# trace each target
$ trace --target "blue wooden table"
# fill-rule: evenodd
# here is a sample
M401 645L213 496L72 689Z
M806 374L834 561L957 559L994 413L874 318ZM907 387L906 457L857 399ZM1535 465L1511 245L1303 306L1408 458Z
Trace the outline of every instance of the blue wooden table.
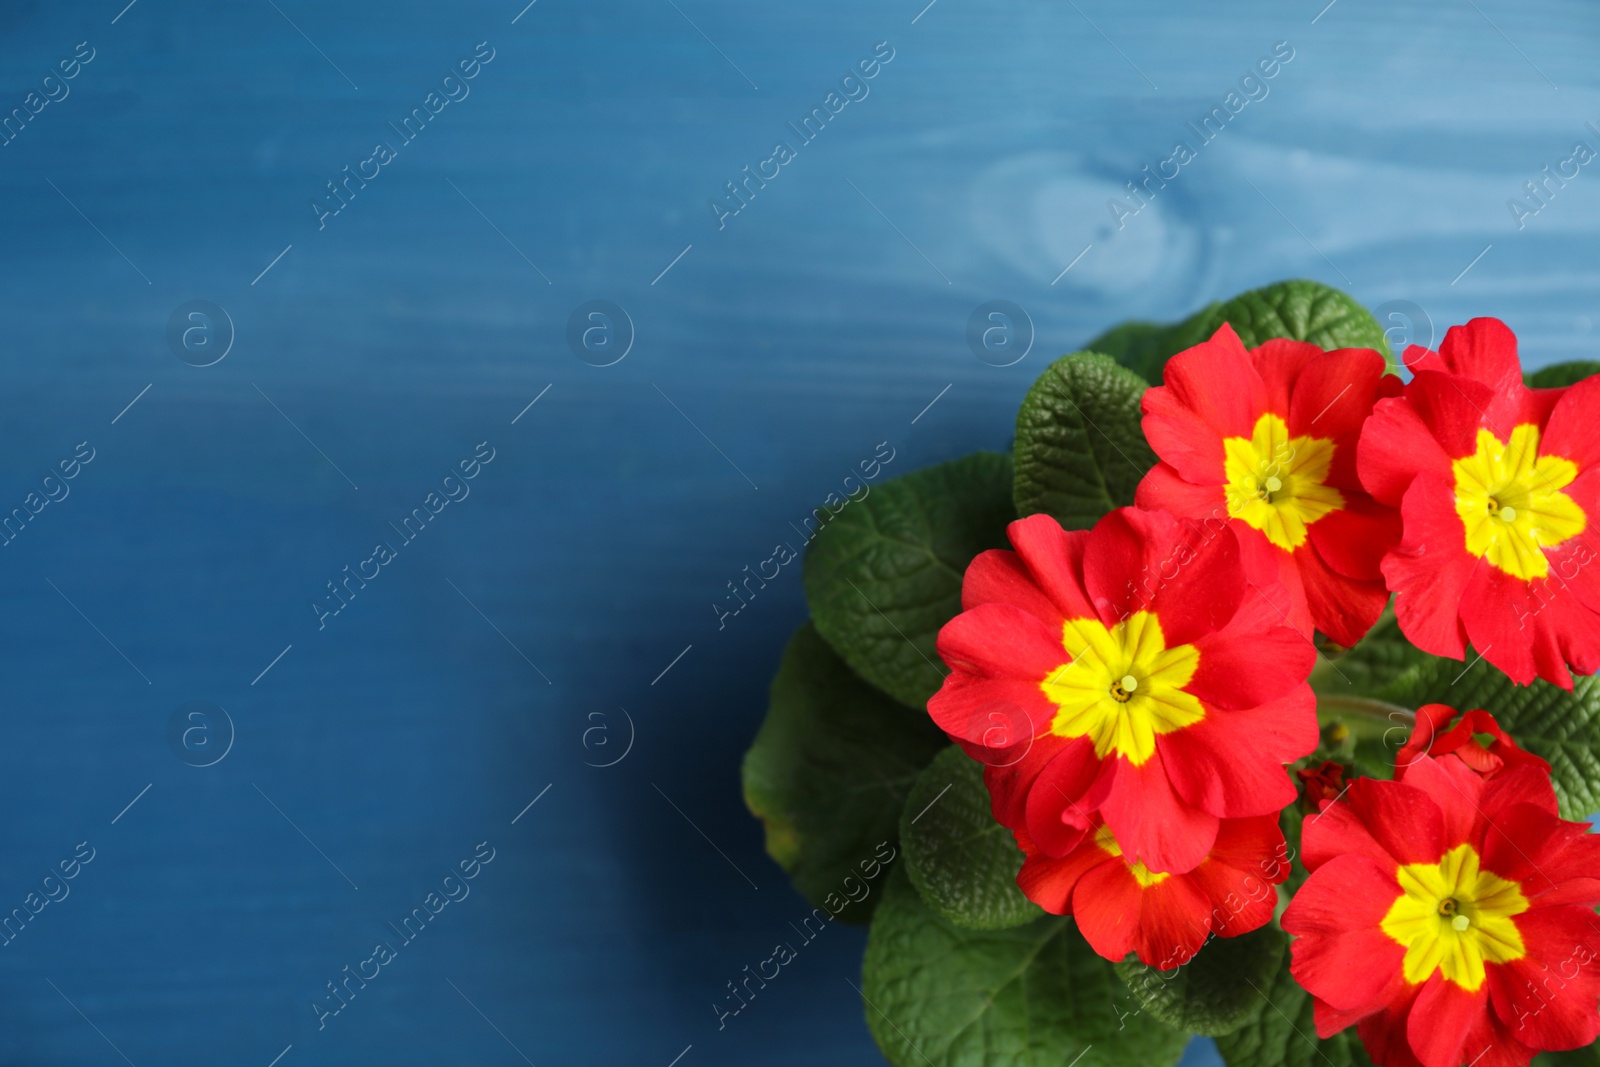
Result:
M1353 291L1405 340L1484 313L1512 323L1530 365L1595 356L1600 175L1573 161L1578 141L1600 149L1596 11L1586 3L1267 2L1211 5L893 0L766 5L711 0L399 2L16 1L0 15L0 186L4 191L0 488L6 728L0 811L0 1061L23 1064L878 1063L854 988L864 934L834 928L722 1030L711 1004L805 912L739 800L738 763L759 722L782 642L806 613L795 566L721 623L714 604L882 441L894 451L887 474L1008 442L1017 401L1048 360L1125 317L1167 318L1281 276L1308 275ZM1001 356L968 343L973 313L994 299L1018 305L1031 324Z

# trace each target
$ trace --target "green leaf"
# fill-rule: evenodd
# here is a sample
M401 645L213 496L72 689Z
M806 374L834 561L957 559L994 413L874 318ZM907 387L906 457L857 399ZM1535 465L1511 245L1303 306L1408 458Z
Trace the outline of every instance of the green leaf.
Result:
M1117 1007L1130 1001L1110 962L1096 955L1067 918L1050 917L1006 931L975 931L958 927L939 917L922 901L903 870L897 869L886 886L870 931L863 968L864 1012L880 1049L895 1067L1025 1067L1072 1063L1079 1067L1157 1067L1177 1063L1189 1036L1155 1022L1123 1018Z
M1288 969L1288 953L1284 952L1278 968L1269 983L1261 985L1260 994L1251 1012L1241 1025L1228 1034L1216 1038L1217 1049L1227 1067L1372 1067L1353 1027L1324 1040L1317 1039L1314 1023L1312 998L1292 978Z
M1111 509L1132 504L1136 486L1156 460L1144 438L1141 426L1140 402L1148 383L1110 358L1094 352L1078 352L1055 361L1030 388L1018 414L1015 445L1016 505L1019 514L1048 513L1069 529L1087 529Z
M1552 764L1552 780L1564 818L1581 819L1600 809L1600 677L1576 677L1571 693L1538 679L1529 686L1519 686L1468 649L1466 663L1432 657L1425 663L1406 671L1376 695L1379 699L1412 708L1431 703L1444 703L1461 710L1485 707L1519 744Z
M1222 304L1209 307L1182 323L1172 339L1180 351L1207 339L1225 322L1231 325L1247 348L1254 348L1275 337L1311 342L1324 349L1365 348L1375 349L1392 364L1392 357L1382 327L1368 310L1347 294L1318 282L1301 279L1281 282L1242 294Z
M1418 649L1400 631L1391 606L1383 614L1360 642L1348 651L1321 659L1314 668L1311 681L1320 694L1365 696L1380 691L1407 670L1434 658Z
M1309 873L1304 866L1301 853L1302 845L1302 834L1305 816L1298 800L1284 808L1279 817L1280 825L1291 860L1289 873L1280 891L1280 899L1291 899L1309 877Z
M1325 750L1318 754L1353 765L1357 773L1366 777L1392 778L1394 757L1412 730L1411 705L1396 707L1376 700L1391 684L1426 665L1442 661L1414 647L1400 630L1390 606L1360 643L1347 651L1320 658L1310 679L1318 698L1319 719L1326 728L1336 723L1346 728L1349 736L1342 744L1328 745L1329 731L1324 731Z
M1090 342L1085 350L1053 363L1026 396L1018 418L1016 447L1018 513L1049 512L1069 528L1086 528L1111 508L1132 504L1134 488L1155 460L1140 430L1139 400L1147 384L1160 384L1167 358L1210 338L1223 323L1230 323L1248 349L1276 337L1312 342L1325 349L1372 348L1394 366L1382 326L1351 295L1310 280L1290 280L1244 293L1226 302L1210 304L1178 324L1168 326L1142 321L1123 323ZM1126 373L1117 376L1112 370L1119 363Z
M1549 366L1527 374L1525 378L1528 385L1534 388L1549 388L1569 386L1600 373L1600 362L1588 361L1574 361Z
M1382 327L1370 313L1347 294L1312 280L1290 280L1247 292L1226 302L1212 303L1179 323L1165 326L1147 322L1125 322L1086 345L1085 349L1110 354L1154 384L1161 384L1165 362L1175 354L1209 339L1225 321L1231 324L1247 348L1253 348L1274 337L1308 341L1326 349L1371 348L1383 354L1393 373L1396 367Z
M1083 346L1084 350L1106 354L1137 373L1149 383L1158 385L1162 380L1162 369L1166 361L1179 350L1175 343L1178 332L1185 324L1161 324L1144 321L1130 321L1115 327ZM1206 314L1220 305L1214 303L1196 314Z
M901 809L917 774L947 742L925 713L895 703L854 675L807 623L799 629L789 643L771 689L771 707L741 769L746 804L765 824L767 852L790 873L798 891L819 907L827 895L843 893L842 884L864 861L871 861L878 843L896 840ZM865 907L847 907L840 916L848 921L865 922L877 900L869 897Z
M1084 346L1083 350L1097 352L1110 356L1127 367L1134 368L1138 360L1158 345L1161 335L1170 329L1170 325L1146 320L1130 320L1113 327Z
M993 819L990 798L983 777L983 764L953 745L933 759L913 785L901 816L900 837L909 877L926 903L943 918L965 928L992 930L1013 927L1042 917L1046 912L1027 899L1015 882L1024 858L1010 831Z
M1600 1067L1600 1042L1579 1049L1539 1053L1532 1062L1532 1067Z
M971 558L983 550L1006 546L1006 526L1015 516L1010 494L1011 460L1007 455L983 452L914 472L881 484L866 497L843 508L816 536L804 563L804 586L817 631L859 675L905 705L922 708L945 676L933 644L939 629L959 612L962 575Z
M1135 997L1154 1018L1176 1028L1210 1036L1228 1034L1247 1022L1260 1002L1261 991L1271 983L1283 961L1288 941L1282 931L1270 925L1234 938L1211 938L1190 961L1165 972L1131 957L1115 965L1118 974Z
M1397 715L1388 725L1379 724L1375 730L1355 732L1351 755L1348 762L1355 776L1392 779L1395 773L1394 759L1404 741L1411 731L1411 722Z

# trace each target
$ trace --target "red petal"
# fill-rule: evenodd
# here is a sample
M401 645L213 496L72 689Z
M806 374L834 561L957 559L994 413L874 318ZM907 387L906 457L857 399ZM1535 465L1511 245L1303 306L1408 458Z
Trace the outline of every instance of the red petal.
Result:
M1365 421L1371 415L1385 370L1385 362L1377 352L1369 349L1342 349L1328 352L1321 358L1308 364L1297 379L1288 412L1288 427L1291 436L1310 436L1334 441L1336 447L1328 483L1342 488L1358 486L1356 444Z
M1379 502L1391 506L1398 506L1413 478L1421 471L1449 472L1450 460L1416 409L1402 398L1379 400L1374 409L1374 413L1364 425L1357 450L1357 466L1362 486Z
M1531 389L1520 387L1521 404L1514 417L1510 419L1509 426L1528 424L1545 427L1553 410L1567 392L1569 387L1541 389Z
M1093 949L1101 956L1114 961L1121 961L1132 950L1137 937L1140 915L1140 889L1125 862L1103 864L1080 879L1075 890L1072 908L1078 928Z
M1257 929L1271 920L1278 899L1273 886L1286 879L1289 868L1286 845L1275 816L1258 818L1222 820L1216 843L1208 859L1187 876L1204 891L1211 903L1210 928L1220 936L1233 937Z
M1402 893L1397 877L1397 865L1392 862L1382 863L1362 854L1346 854L1334 858L1314 871L1293 898L1283 916L1282 926L1290 935L1312 941L1368 931L1381 933L1380 924L1395 901ZM1354 1004L1349 998L1339 998L1338 1003ZM1390 939L1403 956L1404 948ZM1311 989L1315 995L1324 996L1317 989Z
M1190 805L1225 818L1241 818L1275 813L1293 801L1297 792L1283 765L1315 750L1318 740L1314 694L1303 684L1276 701L1248 710L1207 709L1207 718L1189 727L1156 737L1156 745L1176 793Z
M1002 549L991 549L979 554L969 565L963 577L962 590L962 606L965 611L986 603L1008 603L1027 611L1058 632L1063 620L1061 612L1038 587L1029 571L1015 552Z
M1365 1017L1358 1025L1358 1034L1370 1058L1381 1067L1423 1067L1412 1050L1407 1037L1407 1021L1420 986L1405 988L1402 995L1390 1002L1382 1012Z
M1558 816L1558 804L1550 779L1549 765L1540 760L1506 767L1488 780L1480 799L1482 817L1489 822L1500 821L1504 812L1518 805L1529 804L1553 816Z
M1062 642L1062 632L1059 626L1053 629L1036 616L1010 603L984 603L960 614L941 627L936 642L937 653L954 670L991 678L1008 678L1038 684L1072 659Z
M1527 764L1534 766L1547 778L1550 773L1550 765L1541 758L1517 745L1513 738L1502 729L1494 717L1484 709L1471 709L1462 716L1461 726L1468 736L1462 739L1467 741L1472 733L1488 734L1494 739L1489 743L1490 751L1484 754L1493 757L1493 769ZM1553 793L1550 811L1555 812Z
M1222 483L1196 484L1184 479L1177 469L1160 461L1147 472L1136 490L1136 507L1148 510L1166 510L1177 516L1202 520L1212 518L1219 522L1229 521Z
M1192 641L1200 654L1200 664L1187 689L1205 701L1213 701L1225 707L1250 707L1282 695L1306 679L1317 660L1317 648L1282 610L1285 592L1278 582L1255 582L1256 573L1247 580L1251 587L1227 624ZM1299 583L1293 555L1267 543L1266 538L1246 526L1240 543L1254 536L1264 548L1245 549L1249 569L1283 575L1283 581ZM1221 673L1231 673L1235 677L1224 678Z
M1400 629L1417 648L1435 655L1463 659L1467 633L1460 617L1460 604L1469 581L1481 562L1466 553L1464 530L1454 508L1453 488L1440 476L1428 472L1416 478L1406 493L1402 511L1405 533L1402 543L1385 558L1381 567L1390 589L1396 593L1395 610Z
M1332 349L1308 366L1296 383L1289 419L1291 434L1324 437L1341 437L1347 433L1358 433L1377 400L1400 392L1404 386L1399 378L1387 374L1387 360L1375 350L1363 348Z
M1196 414L1220 437L1250 437L1257 417L1266 407L1265 388L1249 354L1230 325L1224 324L1211 339L1172 357L1164 367L1164 382L1173 399Z
M1452 327L1447 331L1438 353L1424 351L1424 356L1408 364L1413 371L1440 370L1474 379L1498 391L1513 383L1520 386L1523 380L1515 335L1502 321L1487 316L1471 319L1467 324Z
M1284 624L1271 603L1252 595L1227 626L1194 642L1200 658L1196 671L1185 689L1210 704L1228 708L1251 708L1286 695L1306 680L1315 664L1316 650L1309 638Z
M1444 851L1444 818L1436 802L1426 793L1406 783L1364 778L1353 781L1341 801L1333 802L1303 824L1303 862L1312 872L1335 857L1350 853L1367 856L1382 866L1438 861Z
M1401 535L1401 516L1398 509L1379 504L1365 493L1355 490L1342 490L1345 498L1345 508L1330 513L1310 526L1308 532L1309 541L1324 561L1337 573L1353 578L1367 580L1381 580L1380 564L1384 555L1399 543Z
M1389 592L1382 579L1360 580L1343 576L1329 568L1313 543L1293 553L1303 587L1310 614L1316 628L1340 645L1350 647L1358 643L1381 615L1388 602Z
M1470 378L1429 371L1418 372L1404 393L1404 401L1413 407L1447 457L1457 458L1475 453L1478 429L1487 423L1489 410L1496 398L1495 390ZM1508 427L1500 436L1503 441L1510 435Z
M1129 860L1142 860L1151 870L1178 873L1190 871L1206 858L1216 838L1220 821L1217 816L1185 805L1171 786L1159 747L1147 762L1138 768L1118 756L1109 794L1101 805L1101 813Z
M1404 784L1427 794L1437 804L1442 816L1442 849L1447 850L1463 843L1478 844L1482 805L1481 797L1485 787L1484 779L1457 758L1436 759L1424 756L1413 761L1406 770Z
M1281 624L1301 633L1310 643L1314 629L1303 583L1293 554L1271 544L1261 532L1235 519L1230 525L1238 539L1249 588L1236 620L1249 609L1261 617L1262 625Z
M1374 1013L1365 1009L1340 1010L1313 996L1313 1016L1315 1030L1319 1037L1326 1039L1369 1016Z
M1412 1050L1425 1067L1461 1067L1466 1036L1488 1008L1489 990L1486 983L1473 994L1436 973L1425 982L1412 1007L1407 1024L1407 1037Z
M1153 887L1140 887L1126 864L1118 861L1096 868L1079 881L1073 900L1073 912L1080 931L1095 951L1105 958L1120 961L1130 951L1138 951L1142 963L1167 969L1191 958L1205 940L1205 927L1199 924L1197 937L1188 923L1203 920L1206 904L1200 894L1180 877L1172 877ZM1176 884L1177 892L1158 892Z
M1360 1019L1393 1003L1396 992L1406 986L1401 967L1405 961L1405 949L1376 925L1339 934L1297 937L1290 944L1290 974L1307 990L1332 1008ZM1346 1020L1338 1029L1350 1024Z
M1547 600L1559 590L1567 592L1592 611L1600 611L1600 567L1589 566L1600 558L1600 530L1595 525L1600 519L1600 467L1582 472L1564 491L1583 511L1588 520L1588 526L1582 533L1544 551L1549 564L1548 590L1542 583L1535 583L1538 599Z
M1585 566L1597 557L1585 536L1547 555L1553 565L1549 580L1524 582L1489 566L1470 583L1463 599L1462 616L1475 645L1481 643L1488 650L1485 658L1525 685L1535 674L1565 689L1572 688L1567 664L1578 674L1591 674L1600 669L1600 615L1590 605L1600 598L1600 568Z
M1459 742L1456 735L1458 731L1469 731L1464 722L1453 728L1448 726L1458 713L1456 709L1444 704L1427 704L1416 709L1414 728L1397 753L1395 759L1395 780L1403 780L1410 763L1423 756L1444 754L1454 750Z
M1134 948L1141 962L1164 970L1187 963L1203 946L1209 934L1209 914L1211 906L1202 890L1186 875L1176 875L1142 889L1138 932Z
M1252 361L1265 386L1265 408L1284 417L1289 413L1291 400L1306 370L1325 355L1321 348L1312 343L1286 338L1271 338L1250 352Z
M1078 845L1086 829L1093 824L1093 809L1080 802L1102 769L1102 761L1095 756L1092 743L1083 738L1066 748L1043 768L1031 786L1025 802L1025 826L1028 835L1044 853L1056 856L1065 855Z
M1481 1015L1472 1030L1468 1033L1463 1052L1472 1067L1527 1067L1537 1051L1518 1041L1493 1010Z
M1540 441L1540 454L1566 458L1584 470L1600 467L1600 420L1594 416L1600 409L1600 375L1580 382L1564 390L1551 412Z
M1536 909L1565 904L1600 905L1600 836L1589 832L1589 824L1561 820L1551 812L1532 804L1515 804L1497 812L1489 824L1482 853L1482 866L1508 880L1520 883L1522 891Z
M1295 938L1291 945L1291 974L1307 991L1339 1010L1369 1012L1389 1000L1395 982L1401 979L1405 948L1381 930L1379 923L1402 892L1390 866L1387 870L1365 856L1341 856L1314 873L1298 891L1283 917L1283 928Z
M1573 684L1563 656L1563 601L1568 599L1565 589L1540 583L1550 599L1540 600L1531 584L1484 562L1468 582L1461 599L1460 616L1472 645L1491 663L1519 685L1528 685L1536 675L1570 692Z
M1223 820L1209 858L1215 863L1243 872L1252 873L1275 885L1285 880L1289 871L1289 851L1276 815Z
M1019 755L1012 751L1002 759L983 760L986 764L984 779L991 796L992 813L997 821L1015 831L1025 826L1025 812L1028 795L1039 775L1046 767L1069 748L1086 749L1092 757L1092 743L1087 738L1067 739L1044 733ZM983 759L982 753L974 757Z
M1199 483L1222 482L1225 453L1222 434L1185 406L1172 390L1159 386L1146 390L1142 400L1142 431L1155 454L1185 477Z
M1521 1042L1538 1049L1571 1049L1591 1044L1600 1034L1600 1013L1595 1009L1600 996L1600 918L1584 907L1564 906L1535 909L1513 918L1529 955L1510 963L1488 966L1487 989L1491 991L1495 1013Z
M1167 645L1187 644L1227 623L1237 609L1245 590L1237 540L1229 529L1178 519L1168 514L1121 507L1102 518L1090 533L1083 564L1086 587L1102 620L1108 626L1140 610L1158 613Z
M1037 682L1009 679L994 679L973 675L958 670L946 677L939 691L929 700L928 711L934 722L954 740L977 746L993 754L993 758L982 757L986 763L1004 763L1016 758L1015 748L1046 728L1057 709L1044 695Z
M1548 590L1539 582L1530 589L1530 602L1547 604L1542 614L1551 616L1548 621L1540 620L1553 631L1560 646L1560 655L1577 675L1589 675L1600 672L1600 613L1572 594L1570 585L1552 596L1554 584Z
M1053 517L1041 514L1015 521L1008 526L1008 537L1039 588L1064 618L1086 618L1095 615L1084 589L1082 560L1088 541L1087 531L1065 531Z
M1017 883L1027 897L1048 912L1059 915L1070 914L1072 894L1081 877L1102 864L1120 861L1091 841L1086 840L1066 856L1057 858L1034 852L1028 855L1018 876Z

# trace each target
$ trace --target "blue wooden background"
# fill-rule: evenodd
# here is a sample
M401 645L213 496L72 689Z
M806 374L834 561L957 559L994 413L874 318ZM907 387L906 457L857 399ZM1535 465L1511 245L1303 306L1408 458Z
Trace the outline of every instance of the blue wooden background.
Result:
M1189 4L1098 0L835 0L783 5L704 0L472 0L462 2L12 0L0 9L0 114L14 114L1 150L0 509L38 510L0 550L6 739L0 786L0 910L43 906L0 951L0 1060L15 1064L416 1063L878 1063L855 990L863 933L835 927L720 1032L711 1004L804 913L739 800L738 768L784 640L805 614L796 566L719 630L712 604L882 440L896 450L887 474L1008 442L1015 405L1046 362L1122 318L1176 318L1208 300L1294 274L1347 287L1405 337L1489 313L1514 325L1530 365L1595 356L1600 179L1589 166L1533 202L1521 187L1600 139L1599 12L1587 0ZM495 858L321 1030L313 1006L483 841ZM894 57L722 227L709 204L879 46ZM1107 204L1234 91L1256 96L1120 229ZM1036 334L1025 359L978 358L966 337L973 310L998 298L1023 307ZM568 318L586 301L609 300L631 320L632 348L613 357L568 345ZM398 550L335 616L310 607L383 540ZM454 484L457 495L409 545L388 526ZM311 207L347 165L373 175L334 216ZM408 144L391 128L436 92L454 95ZM170 344L169 319L191 300L218 306L195 332ZM483 441L495 458L468 483L443 481ZM1294 56L1267 81L1239 84L1280 41ZM84 841L95 857L68 882L44 879ZM443 80L482 43L493 58L464 83ZM196 700L222 709L171 725Z

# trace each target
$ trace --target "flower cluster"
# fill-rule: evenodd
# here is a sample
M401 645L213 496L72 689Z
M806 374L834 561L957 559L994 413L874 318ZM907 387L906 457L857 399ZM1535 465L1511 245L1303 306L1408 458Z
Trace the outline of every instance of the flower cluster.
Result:
M1515 338L1503 322L1478 319L1449 331L1438 354L1413 347L1405 355L1415 374L1402 395L1379 402L1362 434L1356 462L1362 481L1377 502L1401 510L1404 536L1384 556L1382 567L1402 630L1417 647L1437 655L1463 658L1466 642L1520 685L1539 677L1570 690L1569 666L1585 676L1600 669L1600 574L1588 566L1600 549L1590 518L1600 510L1600 422L1593 417L1600 399L1600 376L1560 390L1524 387Z
M1600 512L1600 419L1600 377L1561 390L1525 387L1512 333L1498 320L1478 319L1448 332L1438 352L1409 349L1410 382L1388 373L1380 353L1275 339L1249 351L1230 326L1172 359L1142 401L1144 434L1159 461L1141 479L1133 507L1114 510L1089 530L1067 531L1046 514L1011 523L1009 549L981 553L964 574L961 613L940 631L937 651L952 670L927 710L951 739L983 764L995 819L1011 830L1025 858L1017 884L1046 911L1069 916L1100 955L1168 968L1188 961L1210 936L1233 937L1271 922L1291 856L1276 816L1300 794L1286 768L1318 749L1313 634L1348 648L1364 637L1394 596L1396 621L1408 640L1425 652L1464 660L1468 646L1520 685L1541 677L1562 688L1600 667L1600 572L1586 567L1600 545L1588 516ZM1536 1050L1574 1048L1600 1037L1600 838L1558 817L1548 764L1517 746L1488 713L1427 705L1397 759L1395 781L1347 780L1336 762L1303 768L1307 880L1282 920L1294 940L1292 974L1313 996L1323 1037L1352 1024L1383 1067L1526 1064Z
M1291 973L1314 997L1315 1025L1324 1038L1353 1024L1374 1060L1385 1067L1453 1067L1466 1062L1524 1067L1538 1050L1581 1048L1600 1036L1600 916L1600 840L1586 825L1559 819L1547 763L1517 748L1484 711L1474 710L1432 746L1415 747L1393 781L1358 779L1338 804L1326 800L1303 832L1303 859L1311 874L1283 916L1283 928L1293 936ZM1455 712L1435 704L1426 720L1432 727ZM1471 736L1480 731L1494 737L1486 747Z
M1214 917L1232 880L1222 873L1246 871L1275 855L1282 840L1272 817L1297 795L1284 765L1314 749L1318 736L1313 694L1306 683L1316 650L1250 582L1238 536L1227 523L1210 526L1159 511L1124 508L1110 513L1090 531L1067 531L1042 514L1014 522L1008 531L1015 551L987 551L970 564L963 584L963 612L941 630L937 649L954 671L928 705L935 722L970 754L984 761L995 814L1030 856L1021 883L1041 905L1066 914L1072 901L1090 899L1114 874L1133 927L1106 934L1106 946L1136 944L1146 963L1164 962L1193 932L1243 932L1270 918L1271 907L1227 919Z

